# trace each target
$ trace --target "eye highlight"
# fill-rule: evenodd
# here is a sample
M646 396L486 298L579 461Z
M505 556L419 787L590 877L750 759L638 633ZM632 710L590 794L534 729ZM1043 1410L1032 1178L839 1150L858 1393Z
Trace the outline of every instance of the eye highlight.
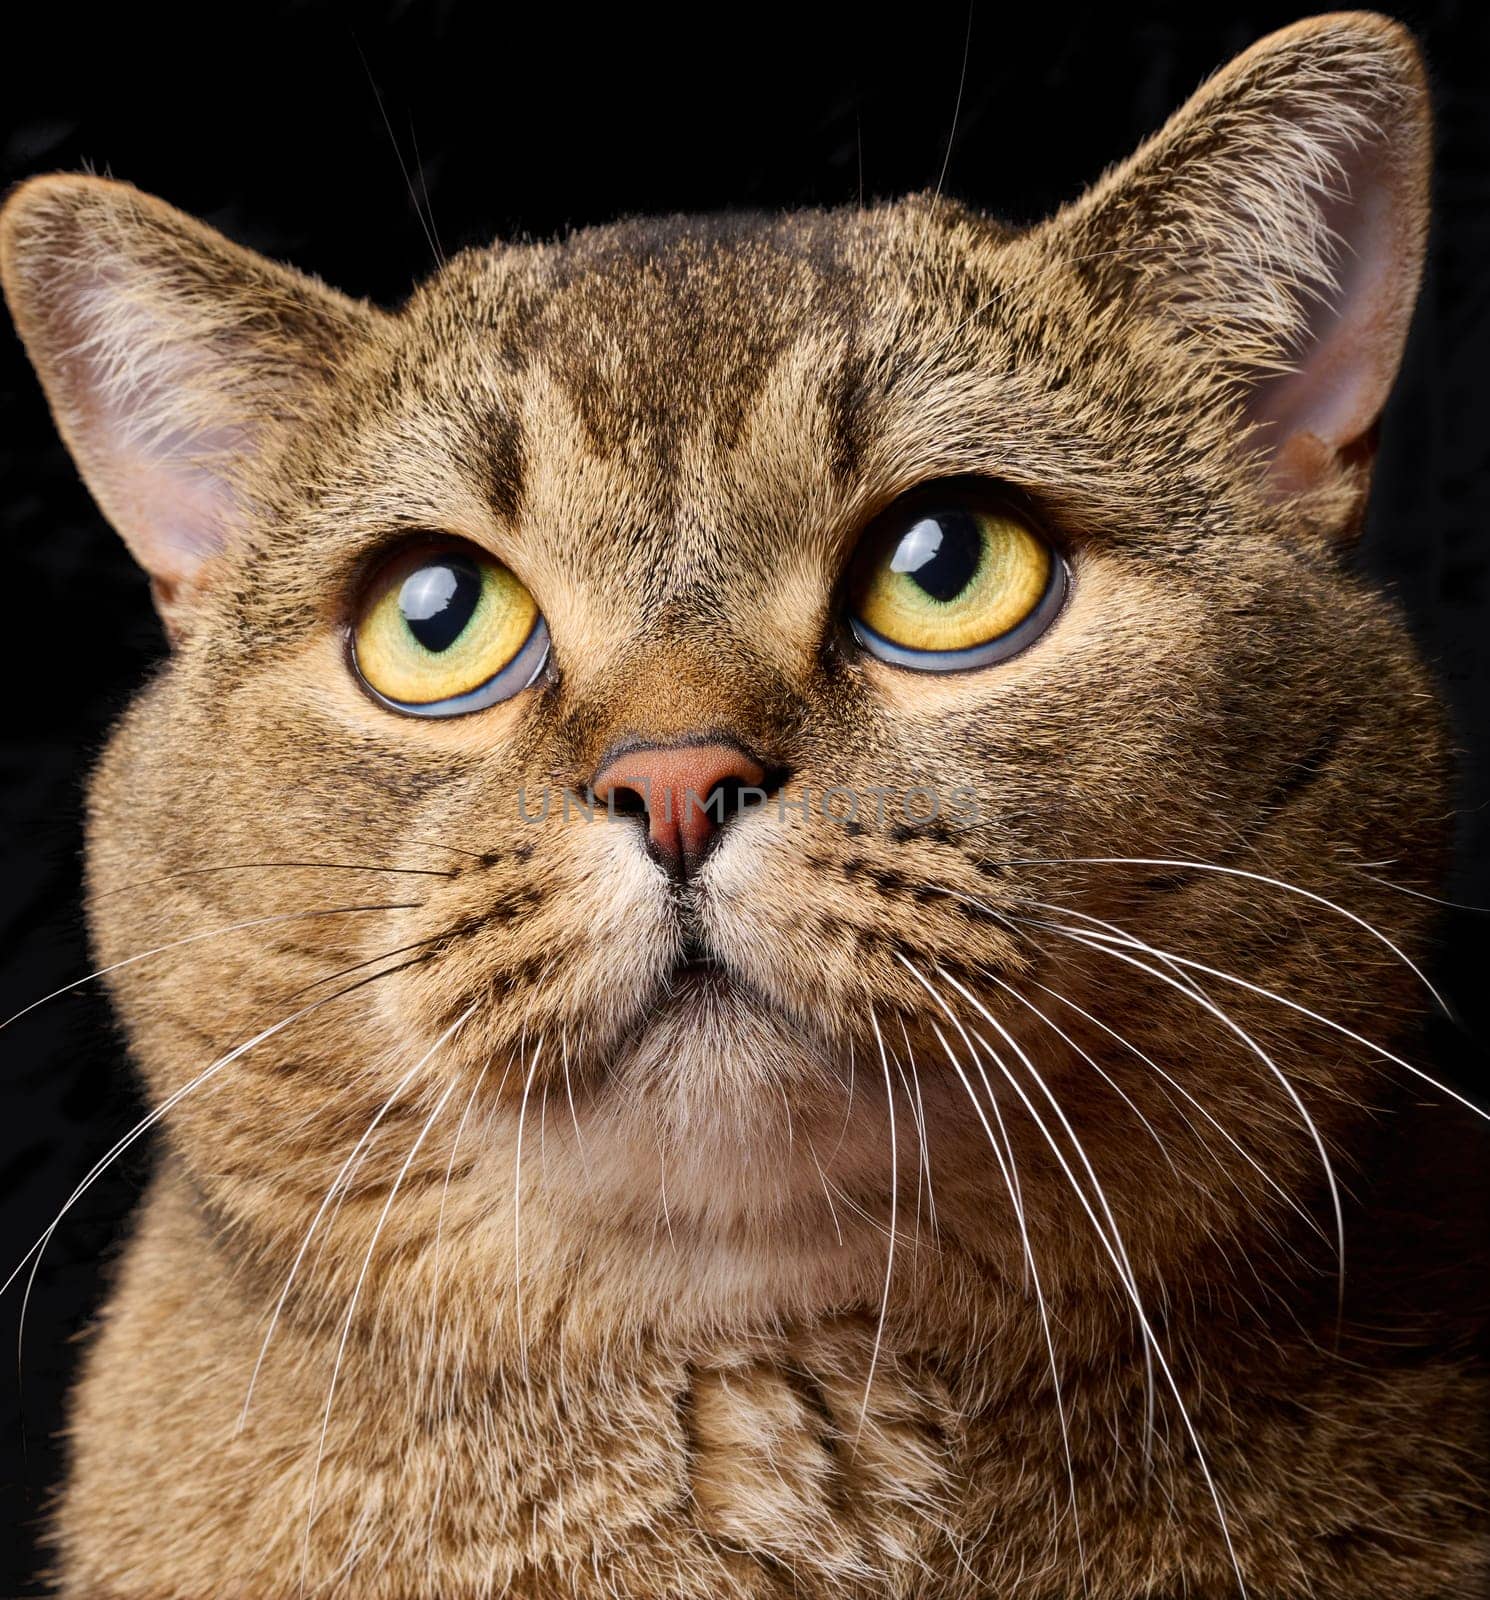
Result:
M375 572L359 601L352 633L352 661L358 677L377 699L395 710L416 716L445 717L475 711L512 697L533 682L547 657L548 633L533 597L508 568L478 549L452 540L441 544L423 543L399 553Z
M1043 632L1059 611L1067 588L1066 568L1059 555L1026 517L1007 504L966 491L949 491L945 498L917 496L907 505L894 507L872 527L853 558L848 587L849 620L859 643L880 659L919 671L949 672L989 665L1018 653Z

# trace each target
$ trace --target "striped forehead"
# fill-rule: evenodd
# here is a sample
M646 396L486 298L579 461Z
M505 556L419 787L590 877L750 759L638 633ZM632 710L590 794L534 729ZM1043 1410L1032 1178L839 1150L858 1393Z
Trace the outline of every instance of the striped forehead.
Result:
M839 231L828 217L806 219L689 219L631 224L586 234L540 257L516 298L522 311L509 322L507 358L521 371L562 394L579 423L587 453L598 458L619 456L664 470L676 466L690 444L727 448L737 441L774 369L805 342L815 346L820 361L852 338L859 296Z

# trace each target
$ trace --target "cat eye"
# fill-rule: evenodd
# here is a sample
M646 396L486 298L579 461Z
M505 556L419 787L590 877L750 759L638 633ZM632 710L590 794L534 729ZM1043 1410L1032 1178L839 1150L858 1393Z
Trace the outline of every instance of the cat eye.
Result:
M893 664L925 672L951 672L990 665L1013 656L1037 638L1058 615L1067 589L1065 562L1027 516L1010 504L974 490L954 489L941 496L916 495L893 507L872 526L853 557L848 586L849 621L858 641L873 655Z
M478 711L513 696L532 683L547 660L548 632L532 596L509 569L475 547L454 541L442 544L423 543L396 555L375 572L359 602L352 632L352 662L359 678L379 701L398 711L418 716L443 717Z

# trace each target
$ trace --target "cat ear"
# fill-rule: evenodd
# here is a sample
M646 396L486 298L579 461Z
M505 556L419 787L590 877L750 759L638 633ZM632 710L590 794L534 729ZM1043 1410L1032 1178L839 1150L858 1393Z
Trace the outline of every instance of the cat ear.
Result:
M1412 36L1390 20L1366 12L1310 18L1263 39L1210 80L1148 143L1048 226L1058 250L1103 291L1172 328L1233 394L1240 390L1271 495L1281 498L1324 492L1342 528L1359 520L1378 419L1397 372L1420 278L1427 230L1431 128L1424 69Z
M84 176L50 174L20 185L0 212L0 281L63 438L97 502L151 578L157 608L173 638L188 628L193 606L212 579L215 562L246 526L253 466L279 432L292 424L374 312L310 279L238 247L205 226L125 184Z

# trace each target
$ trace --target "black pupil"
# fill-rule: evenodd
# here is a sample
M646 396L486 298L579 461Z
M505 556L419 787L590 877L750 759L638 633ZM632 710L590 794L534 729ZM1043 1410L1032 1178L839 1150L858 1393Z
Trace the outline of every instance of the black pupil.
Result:
M480 572L475 562L464 556L450 555L434 559L421 566L404 581L399 594L400 611L412 635L427 650L437 653L448 649L464 633L479 600L482 586Z
M902 536L891 559L892 570L910 576L933 600L949 602L963 591L977 571L982 559L982 535L977 517L971 512L952 510L932 513L921 518Z

